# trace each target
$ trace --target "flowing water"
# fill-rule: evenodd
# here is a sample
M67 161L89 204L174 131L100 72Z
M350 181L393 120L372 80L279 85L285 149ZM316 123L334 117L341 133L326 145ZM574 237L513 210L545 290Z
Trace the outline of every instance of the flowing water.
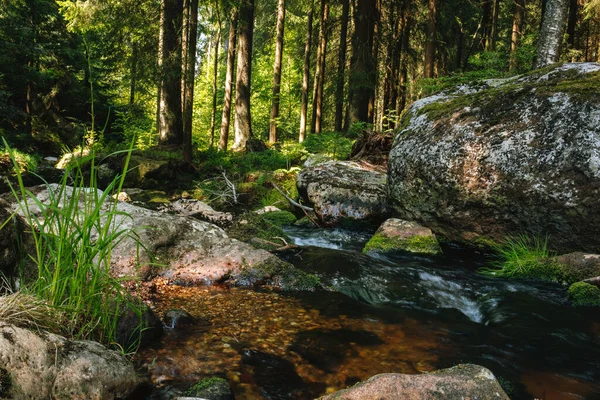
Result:
M298 256L289 257L296 266L319 277L324 285L335 290L295 294L220 288L187 288L157 285L157 302L160 313L172 308L183 308L198 318L195 324L180 331L170 330L156 347L138 353L138 361L148 368L154 382L160 386L185 387L202 378L217 375L227 378L239 399L310 399L348 386L378 373L388 372L419 373L467 362L483 365L494 372L513 399L600 399L600 316L596 310L572 308L568 305L563 288L489 278L477 274L471 261L464 258L432 258L401 254L384 257L362 255L360 249L369 236L342 231L294 230L288 231L298 245L307 246Z

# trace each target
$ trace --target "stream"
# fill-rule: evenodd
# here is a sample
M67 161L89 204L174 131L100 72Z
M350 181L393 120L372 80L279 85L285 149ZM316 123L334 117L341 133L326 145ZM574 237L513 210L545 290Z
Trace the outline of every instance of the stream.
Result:
M173 308L185 309L197 318L197 322L181 331L171 330L154 347L140 351L135 358L140 366L149 370L153 381L158 387L184 389L202 378L220 375L229 381L238 399L310 399L344 388L380 372L420 373L464 363L473 363L487 367L494 373L512 399L600 399L600 317L596 309L574 308L568 305L564 289L548 285L489 278L476 273L477 262L458 253L451 257L430 258L400 253L387 256L368 256L359 252L370 235L339 230L316 230L289 228L286 233L304 248L299 256L290 256L289 260L302 270L317 275L331 291L291 293L222 288L160 286L157 290L158 314Z

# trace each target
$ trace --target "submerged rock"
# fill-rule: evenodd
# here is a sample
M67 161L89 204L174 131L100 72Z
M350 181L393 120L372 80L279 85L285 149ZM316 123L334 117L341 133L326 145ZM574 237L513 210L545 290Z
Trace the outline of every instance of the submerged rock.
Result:
M297 185L299 194L314 207L315 212L319 219L329 226L334 226L347 221L355 221L375 223L379 223L387 217L391 210L388 201L387 182L386 175L369 164L355 162L333 161L303 169L297 176Z
M451 368L424 374L414 375L390 373L376 375L366 381L360 383L351 388L343 390L321 397L320 400L372 400L389 399L420 400L424 399L455 400L473 399L482 400L492 399L497 400L510 400L491 371L481 366L470 364L462 364Z
M0 363L2 367L1 377L2 383L2 398L29 399L84 400L99 400L122 399L132 393L140 381L135 372L133 365L123 354L106 348L99 343L88 341L73 341L51 333L36 333L3 323L0 327Z
M394 218L390 218L383 223L365 246L362 252L383 252L401 250L414 253L433 254L437 254L441 253L441 249L437 239L430 229L419 225L414 222L406 221Z
M165 326L172 329L176 329L188 326L194 323L195 319L191 314L184 310L178 309L171 309L165 313L164 320Z
M190 399L219 400L235 400L235 396L228 382L222 378L215 377L206 379L200 381L186 392L187 397L180 397L179 400Z
M564 252L579 250L595 252L600 250L600 237L597 233L600 224L600 96L596 89L600 84L600 63L584 63L555 66L526 75L503 80L485 81L478 86L460 87L455 91L436 95L416 101L406 114L394 142L389 164L389 186L395 209L403 219L414 220L451 240L471 244L502 242L508 234L522 233L532 236L549 236L549 247Z
M159 212L118 201L115 207L111 228L111 233L118 230L131 231L130 235L122 236L112 251L111 266L114 275L121 277L136 277L147 280L157 275L167 278L170 283L185 285L223 283L242 285L254 285L262 283L278 286L287 289L294 289L293 283L298 280L304 283L312 280L301 279L307 275L268 252L229 237L225 231L215 225L192 218ZM59 186L53 184L30 188L36 199L28 199L29 211L40 216L42 212L36 202L48 203L51 195L59 192ZM107 195L107 200L103 207L102 226L106 225L107 214L114 201ZM63 202L68 200L73 194L73 188L66 186ZM82 198L93 194L93 190L85 189L80 193ZM22 207L13 202L12 209L22 213ZM99 198L103 192L98 191ZM94 231L91 236L99 234Z

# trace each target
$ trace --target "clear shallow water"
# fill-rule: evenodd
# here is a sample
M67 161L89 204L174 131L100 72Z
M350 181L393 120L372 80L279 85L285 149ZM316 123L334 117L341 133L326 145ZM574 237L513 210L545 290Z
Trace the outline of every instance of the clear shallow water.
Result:
M295 231L286 232L297 239L296 243L313 243L298 256L290 258L299 268L319 276L324 284L339 291L289 294L218 289L164 287L158 290L159 309L183 308L206 321L182 334L168 334L161 344L138 355L140 362L146 364L156 382L175 385L218 374L225 376L232 383L238 399L307 399L344 387L382 372L418 373L468 362L485 365L512 388L511 399L600 399L600 315L594 310L576 309L567 305L563 290L550 286L490 279L476 274L470 264L443 258L430 258L401 254L388 257L370 257L358 252L368 237L337 231Z

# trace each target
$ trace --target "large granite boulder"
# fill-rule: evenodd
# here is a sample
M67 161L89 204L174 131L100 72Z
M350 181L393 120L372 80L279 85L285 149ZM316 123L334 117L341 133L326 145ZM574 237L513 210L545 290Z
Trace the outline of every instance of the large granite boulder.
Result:
M366 163L342 161L332 161L303 169L297 176L297 185L299 194L309 203L313 205L316 214L322 222L329 226L334 226L345 221L356 221L378 223L382 222L390 213L391 209L388 202L387 181L386 175L376 167Z
M140 382L132 363L120 352L110 350L98 343L89 341L75 341L50 333L35 333L25 329L4 323L0 325L0 398L29 399L84 400L105 400L126 398Z
M415 400L462 400L466 399L479 400L510 400L491 371L481 366L470 364L462 364L454 367L425 374L415 375L392 373L376 375L366 381L360 383L351 388L343 390L321 397L320 400L369 400L392 399Z
M303 290L314 279L305 279L306 275L270 253L234 239L229 238L225 231L215 225L190 217L175 215L147 209L124 202L117 202L110 229L112 233L118 230L133 232L128 235L119 237L111 254L111 268L114 274L121 277L130 277L137 276L143 280L158 275L165 277L172 283L186 285L224 283L244 285L270 284L286 289L294 289L297 284L301 284ZM43 214L36 202L49 203L51 195L59 192L59 185L52 184L29 188L37 199L28 199L29 211L37 215ZM114 200L108 196L102 207L104 215L102 219L106 221L108 211L112 206ZM66 187L63 201L67 201L73 194L73 188ZM16 202L12 202L12 209L22 213L23 208ZM85 189L81 197L94 195L91 190ZM103 193L98 190L98 198Z
M520 233L532 236L549 236L549 247L564 252L579 250L593 252L600 250L600 130L600 64L594 63L564 64L506 80L491 80L419 100L413 104L406 114L394 142L389 161L389 187L394 206L401 218L416 221L454 241L481 244L502 242L507 235Z

